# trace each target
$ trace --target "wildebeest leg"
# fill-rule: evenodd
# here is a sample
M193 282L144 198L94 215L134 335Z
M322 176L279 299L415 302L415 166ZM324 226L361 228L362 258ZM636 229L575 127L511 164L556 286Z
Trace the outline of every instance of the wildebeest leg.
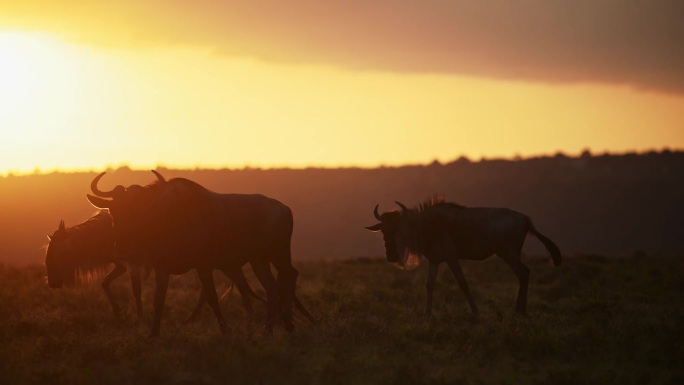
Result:
M265 289L267 298L267 305L268 309L267 314L266 329L272 336L274 322L280 306L279 299L278 286L270 270L270 265L267 261L251 262L252 268L257 278Z
M472 296L469 289L468 285L466 281L459 263L456 259L447 260L447 263L454 275L461 289L464 293L470 305L472 312L476 314L478 313L478 309Z
M155 337L159 335L160 326L161 320L165 299L166 293L168 288L169 278L169 273L163 272L157 269L155 271L155 279L156 283L154 303L154 312L153 323L152 328L150 333L150 337Z
M287 331L294 331L294 325L292 322L292 306L295 293L296 283L298 275L298 271L292 266L291 261L290 241L288 240L277 247L271 261L278 272L278 286L281 302L281 313L283 318L284 326Z
M142 308L141 295L141 274L139 266L130 266L130 275L132 290L136 304L137 322L142 321L143 312Z
M195 321L199 315L201 311L202 308L206 302L206 297L203 286L200 289L200 296L196 305L191 314L185 322L185 323L189 323Z
M281 308L284 326L287 331L294 331L294 325L292 321L292 307L296 282L298 275L298 271L290 265L287 264L278 269L278 285L281 301Z
M126 267L123 263L115 262L115 266L113 270L104 278L101 284L102 287L105 292L115 314L118 315L120 314L121 310L114 298L113 294L110 289L110 283L114 280L126 272Z
M260 299L252 290L247 282L247 281L241 268L234 270L221 270L225 275L232 280L235 285L240 293L242 299L243 305L248 313L251 315L253 312L252 302L250 296L253 296Z
M204 297L205 297L207 302L213 310L218 322L221 333L227 333L227 326L220 310L212 273L212 269L197 269L198 274L202 285Z
M313 317L304 307L296 296L293 297L293 302L295 306L296 309L304 315L304 317L308 319L312 324L317 324L316 320Z
M519 290L517 300L516 311L521 314L526 314L527 295L530 271L521 261L521 255L520 250L516 252L507 252L497 253L501 259L512 268L519 281Z
M263 302L266 302L266 300L257 295L250 287L241 269L238 269L234 271L222 270L222 271L228 278L232 280L234 285L237 287L239 292L240 292L244 307L249 314L253 314L253 309L250 296L258 299ZM195 321L199 315L203 306L206 302L206 297L203 288L200 292L200 296L196 305L192 313L184 323L189 323ZM232 290L232 284L229 291Z
M433 298L433 291L438 271L439 264L430 262L429 267L426 285L427 293L427 301L426 314L431 315L432 304Z

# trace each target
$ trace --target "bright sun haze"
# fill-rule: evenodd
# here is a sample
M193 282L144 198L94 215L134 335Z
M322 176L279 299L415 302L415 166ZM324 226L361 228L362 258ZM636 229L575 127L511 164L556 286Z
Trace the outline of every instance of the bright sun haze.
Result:
M179 36L165 25L173 15L158 14L148 30L131 21L139 30L122 30L116 13L100 25L85 17L91 8L65 11L63 18L18 7L10 7L0 19L0 173L31 171L93 169L126 164L136 167L242 167L371 166L450 161L464 155L472 158L525 156L557 153L577 154L584 150L617 152L684 147L684 92L598 79L593 75L574 81L560 81L469 71L396 69L379 59L377 64L361 65L367 42L357 36L338 53L292 36L281 46L256 40L214 41L215 26L182 25L195 33ZM242 49L249 44L270 54ZM279 25L273 23L267 33L274 33ZM289 57L299 52L298 60ZM466 55L452 60L467 60ZM107 36L121 37L110 41Z

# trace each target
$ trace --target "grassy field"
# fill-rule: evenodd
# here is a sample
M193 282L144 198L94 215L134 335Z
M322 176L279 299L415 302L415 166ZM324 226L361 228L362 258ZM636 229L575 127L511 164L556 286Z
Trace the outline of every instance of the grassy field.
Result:
M569 256L559 268L550 267L545 258L528 257L524 259L532 271L529 298L529 317L518 317L514 312L517 282L512 272L496 257L484 262L464 262L465 273L480 309L479 317L471 315L466 301L445 265L440 272L432 317L424 316L426 264L417 271L401 271L378 259L357 259L334 262L296 262L300 272L298 296L320 322L314 326L299 320L295 334L286 334L281 327L269 338L262 329L265 307L257 302L254 318L247 317L235 292L221 303L232 331L221 336L210 308L205 308L197 324L182 324L192 309L199 286L194 274L174 278L171 283L160 339L147 340L153 285L152 276L144 286L145 323L134 324L133 303L127 279L114 283L114 292L128 311L123 320L115 319L99 285L77 289L50 290L43 280L44 267L0 267L0 383L102 384L155 383L192 384L419 384L684 384L684 259L637 255L633 257ZM226 290L228 282L217 274L218 291Z

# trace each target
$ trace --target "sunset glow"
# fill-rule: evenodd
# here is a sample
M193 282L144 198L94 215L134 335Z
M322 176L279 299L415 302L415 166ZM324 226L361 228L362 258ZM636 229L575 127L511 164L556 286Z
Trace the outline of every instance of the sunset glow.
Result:
M464 155L474 159L552 154L561 151L571 155L585 150L619 152L684 147L684 92L644 83L635 75L634 85L607 75L604 82L599 68L583 77L565 69L537 71L538 79L524 71L515 76L497 72L488 77L485 63L476 71L457 69L459 62L476 59L453 55L454 69L440 70L440 59L427 54L425 62L435 69L386 64L393 54L366 50L369 41L349 35L337 54L308 35L282 35L283 20L250 13L253 18L265 17L264 36L241 34L257 27L246 24L230 24L232 33L220 34L203 5L192 10L209 22L205 29L194 22L177 26L188 34L175 34L168 18L191 11L179 5L146 25L127 3L105 19L99 7L66 10L62 17L35 10L51 6L38 2L35 6L9 7L0 19L0 174L41 170L99 169L125 164L142 169L161 165L184 168L201 167L242 167L373 166L450 161ZM358 52L385 56L365 62ZM317 24L302 24L303 31L317 30ZM92 22L101 16L103 24ZM418 60L406 58L405 64Z
M49 36L17 32L0 32L0 105L0 115L3 120L3 127L11 127L16 129L7 132L6 140L17 143L30 143L32 138L50 134L35 123L42 120L40 115L63 111L68 107L68 93L77 93L79 84L82 80L83 62L75 53L73 48Z

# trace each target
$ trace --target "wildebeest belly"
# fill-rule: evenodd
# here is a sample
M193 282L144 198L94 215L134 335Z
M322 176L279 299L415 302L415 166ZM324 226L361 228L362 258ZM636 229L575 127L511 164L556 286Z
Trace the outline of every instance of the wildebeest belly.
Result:
M478 260L482 260L492 256L494 252L489 244L489 243L484 235L479 233L474 233L469 235L469 237L459 237L458 241L454 243L455 253L458 259Z
M457 222L452 222L448 228L449 238L453 247L453 251L458 259L481 260L490 257L494 252L487 232L477 222L470 218Z
M186 210L168 225L159 219L160 226L165 226L165 230L145 242L151 245L156 256L153 260L152 267L158 267L170 271L180 271L194 268L231 269L239 268L250 260L253 256L268 253L273 245L288 242L292 231L292 220L290 211L287 207L274 200L258 195L224 194L196 202L190 209Z
M476 207L453 213L450 218L450 233L459 258L479 260L485 259L503 250L519 250L524 241L527 229L525 216L510 209L498 208Z

